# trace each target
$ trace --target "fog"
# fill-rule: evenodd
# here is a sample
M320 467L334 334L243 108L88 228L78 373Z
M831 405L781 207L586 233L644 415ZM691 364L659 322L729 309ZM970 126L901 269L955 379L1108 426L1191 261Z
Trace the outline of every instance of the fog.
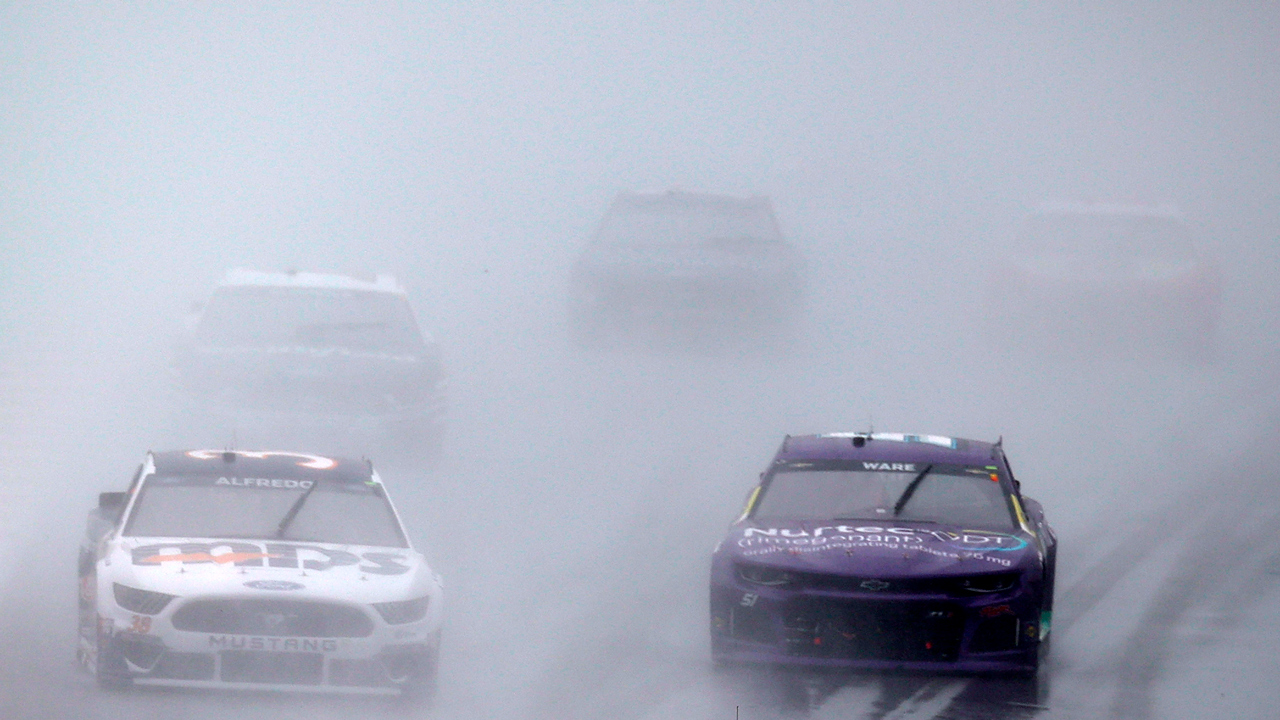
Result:
M1267 3L1039 6L996 3L563 5L131 4L0 6L0 485L7 552L0 564L0 715L7 717L396 717L659 718L888 717L1244 717L1265 715L1280 697L1265 671L1277 659L1275 473L1280 367L1279 10ZM441 344L449 377L448 433L439 458L374 457L418 545L446 579L447 603L439 699L430 710L298 697L186 692L101 693L75 666L75 552L98 491L123 489L144 452L233 439L195 437L179 409L169 363L184 313L232 267L397 275L421 323ZM797 709L792 688L713 675L707 654L707 558L784 434L867 429L1002 438L1027 493L1043 502L1061 542L1052 691L1021 700L979 679L858 675L808 689L813 708ZM784 234L806 259L809 292L804 327L783 347L667 340L589 349L570 342L564 312L570 268L616 192L674 189L772 197ZM1052 200L1176 203L1224 280L1217 354L1204 364L1161 352L1117 353L1088 345L1023 348L985 316L984 296L1023 216Z

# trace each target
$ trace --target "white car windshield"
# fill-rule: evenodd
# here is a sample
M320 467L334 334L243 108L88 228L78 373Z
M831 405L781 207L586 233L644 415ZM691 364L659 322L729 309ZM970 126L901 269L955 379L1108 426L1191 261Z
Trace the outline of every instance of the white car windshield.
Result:
M407 547L407 542L379 484L322 481L312 489L314 481L271 478L237 478L177 475L152 477L143 484L123 534L140 537L174 537L280 539L370 546Z
M872 471L860 469L806 468L784 469L774 474L756 504L751 517L756 520L851 519L884 520L891 518L933 522L977 528L1007 529L1015 526L1013 514L1001 485L986 468L920 465L913 471Z
M635 206L615 207L604 218L597 234L598 240L605 243L627 245L693 245L708 243L730 250L752 244L780 243L779 230L768 207L725 208L684 203L666 204L655 203Z
M400 296L381 292L319 288L232 287L218 289L210 300L198 326L197 339L207 345L261 347L292 346L417 354L423 350L423 340L407 302Z
M1137 260L1186 260L1196 257L1186 225L1169 218L1132 216L1100 216L1057 214L1043 214L1029 219L1020 236L1024 252L1047 255L1083 256L1099 262Z

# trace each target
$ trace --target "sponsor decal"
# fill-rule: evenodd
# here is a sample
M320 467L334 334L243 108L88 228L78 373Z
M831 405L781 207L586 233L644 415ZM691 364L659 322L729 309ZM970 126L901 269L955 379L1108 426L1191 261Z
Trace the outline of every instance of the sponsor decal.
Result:
M780 528L746 528L737 543L745 557L787 552L795 555L841 549L849 555L854 548L880 548L913 550L941 557L982 560L1006 567L1012 566L1012 561L989 554L995 552L1009 552L1021 550L1028 545L1027 541L1017 536L989 531L968 531L954 532L897 527L836 525L818 527L811 530Z
M241 487L289 489L299 489L304 490L309 489L315 481L277 478L224 477L217 478L214 484Z
M967 550L1016 551L1027 547L1027 541L1017 536L993 531L975 531L967 530L956 532L899 527L834 525L817 527L812 530L781 528L745 528L738 545L742 547L763 544L818 545L831 541L848 540L882 542L923 543L928 537L949 546Z
M759 535L769 537L794 538L819 538L834 535L845 535L853 533L871 533L875 534L884 533L900 538L912 538L916 541L922 541L916 536L921 533L914 528L896 527L835 525L817 527L811 532L804 530L796 530L784 528L746 528L743 533L744 539ZM743 545L741 540L738 545Z
M165 562L204 563L211 562L219 564L234 563L238 565L246 565L248 560L260 559L274 556L261 553L241 553L229 552L218 555L212 555L206 552L152 555L134 563L137 564L157 564Z
M935 445L941 447L955 449L958 444L957 439L945 436L904 434L899 437L901 442L913 443L922 443ZM889 440L899 439L894 433L876 433L872 435L874 439Z
M979 611L980 616L984 618L993 618L1005 615L1011 615L1015 613L1010 606L1006 604L982 607Z
M878 432L874 433L837 432L824 434L820 437L833 438L851 438L860 436L873 440L909 443L921 443L934 445L945 448L955 449L958 445L957 439L946 436L910 434Z
M329 638L292 638L225 635L209 635L208 640L208 648L216 650L259 650L281 652L334 652L338 650L338 640Z
M1028 546L1027 541L1017 536L989 531L963 531L959 533L940 531L931 531L932 535L947 545L958 549L969 550L979 549L986 551L1008 552L1020 550Z
M963 559L969 559L986 561L1004 567L1012 567L1013 562L1007 559L986 554L981 551L952 551L926 546L921 546L913 549L939 557L965 560Z
M237 455L257 459L265 459L269 457L287 457L300 459L298 466L321 470L331 469L337 465L337 461L329 458L310 454L273 451L260 452L250 451L234 451ZM220 459L224 451L216 450L194 450L187 452L188 456L196 459L207 460Z
M184 564L233 564L238 567L266 567L325 571L336 567L356 565L361 572L378 575L399 575L409 572L408 558L402 554L383 552L370 552L359 555L346 551L321 547L270 542L261 544L244 542L212 543L191 542L142 546L132 549L132 564L137 565L158 565L164 562L180 562Z
M245 582L243 586L255 589L273 591L291 591L305 589L304 585L294 582L278 580L256 580Z
M862 462L864 470L883 471L915 472L917 468L915 463L898 463L876 462Z

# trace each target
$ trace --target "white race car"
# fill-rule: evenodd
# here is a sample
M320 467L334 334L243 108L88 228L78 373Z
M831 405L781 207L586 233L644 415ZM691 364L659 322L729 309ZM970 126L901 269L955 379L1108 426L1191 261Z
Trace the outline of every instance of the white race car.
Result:
M1109 351L1145 357L1163 353L1197 362L1211 360L1216 350L1223 280L1216 261L1200 252L1180 211L1169 205L1148 206L1104 203L1057 203L1044 205L1024 221L1015 246L1002 261L993 264L987 304L997 337L1052 350Z
M230 271L204 304L196 303L175 348L173 369L180 383L183 406L180 426L191 435L193 444L238 437L243 442L300 447L340 448L344 452L361 453L372 447L402 456L436 455L444 434L447 380L437 340L418 326L405 289L389 274L365 280L344 275L300 272L277 273L239 269Z
M197 450L149 453L126 492L104 492L90 518L80 556L79 658L109 690L144 685L393 694L426 698L434 691L442 619L443 583L413 547L372 463L287 452Z
M804 260L783 235L770 200L764 197L739 198L711 194L672 191L663 193L620 193L614 200L589 244L575 262L570 279L569 306L570 327L576 338L589 345L624 336L713 335L787 337L796 330L803 314L805 283Z

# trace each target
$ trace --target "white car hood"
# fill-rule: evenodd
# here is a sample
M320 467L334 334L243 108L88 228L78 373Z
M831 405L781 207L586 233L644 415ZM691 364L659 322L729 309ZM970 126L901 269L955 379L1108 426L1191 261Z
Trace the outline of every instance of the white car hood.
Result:
M362 604L408 599L429 594L435 581L424 557L413 549L294 541L191 538L148 538L131 537L112 540L104 558L102 571L113 581L135 588L180 596L287 596L299 598L329 599Z

